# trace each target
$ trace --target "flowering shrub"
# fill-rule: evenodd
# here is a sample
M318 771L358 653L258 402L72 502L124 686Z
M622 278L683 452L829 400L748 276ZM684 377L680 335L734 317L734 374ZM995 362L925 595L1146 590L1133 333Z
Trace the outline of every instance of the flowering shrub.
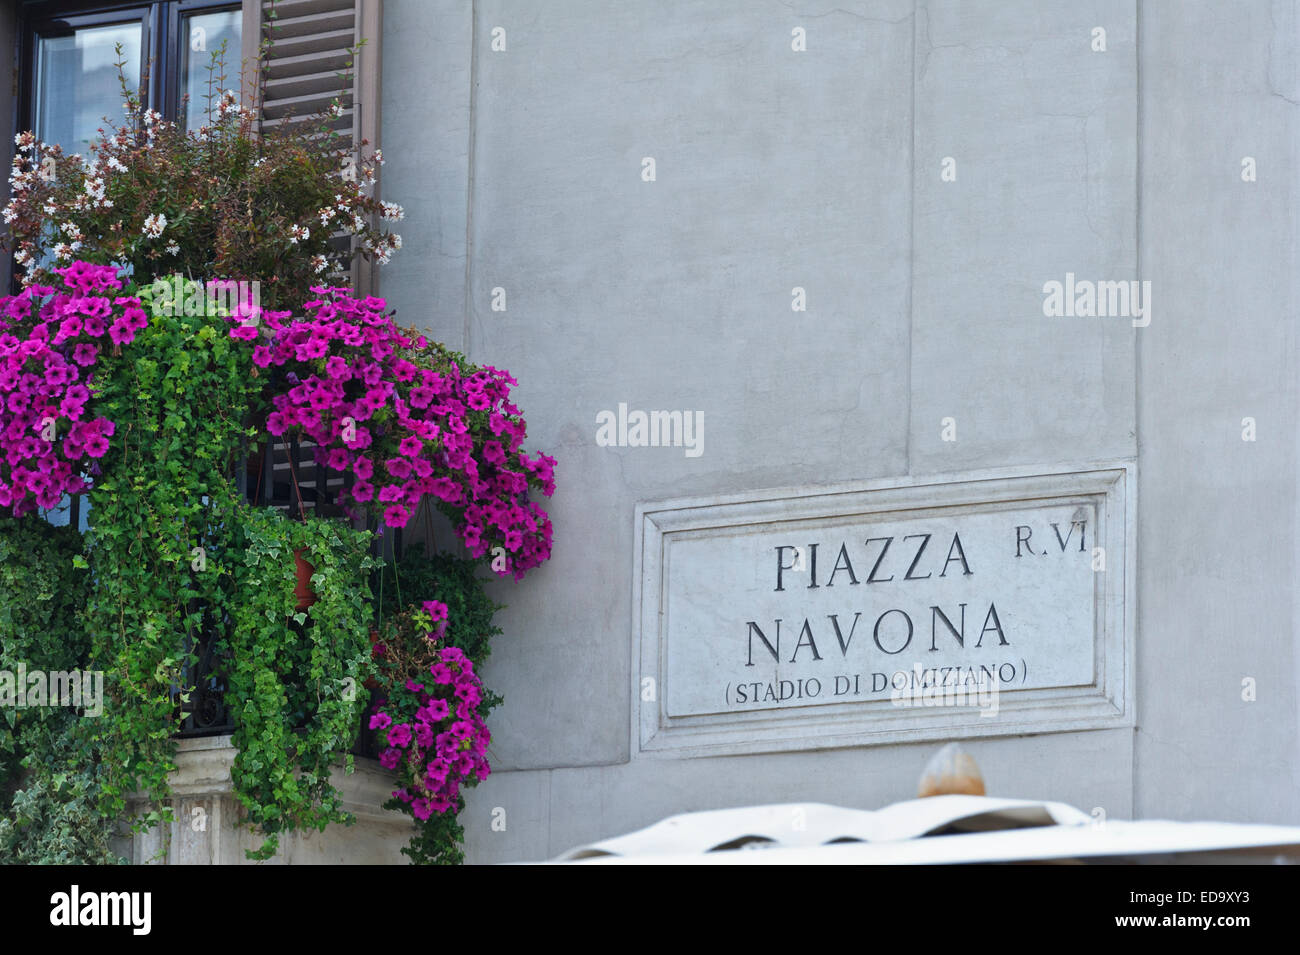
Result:
M369 727L379 731L384 748L380 756L381 765L398 771L399 787L392 796L419 821L460 808L460 789L486 778L491 773L485 753L491 737L479 709L489 701L471 660L460 648L439 644L440 635L446 628L448 606L435 600L424 602L420 611L406 611L390 619L384 639L373 650L386 683L385 696L376 703Z
M63 495L79 493L89 484L82 476L83 468L107 453L115 422L87 414L95 365L102 348L128 344L149 321L138 297L112 294L123 287L114 269L79 262L58 271L63 289L32 285L16 296L0 298L0 439L4 456L0 464L0 507L9 507L16 517L35 509L56 507Z
M435 623L439 648L454 647L465 653L479 673L491 653L491 640L503 631L492 621L502 606L487 593L479 573L481 562L443 552L427 554L419 543L404 548L399 560L391 565L391 581L378 589L377 610L383 623L380 646L376 662L376 696L389 700L407 699L406 679L422 685L431 675L426 671L433 659L414 661L407 667L393 665L409 642L428 653L427 627L406 625L414 610L400 595L437 595L439 603L447 605L447 620ZM464 829L457 818L465 803L462 794L456 806L444 812L434 811L427 820L418 820L408 844L400 850L415 864L457 864L464 861ZM502 702L500 695L483 686L476 711L480 719L488 722L492 710ZM414 795L409 803L395 797L385 807L413 815ZM389 714L398 724L404 720Z
M349 476L341 502L373 510L387 528L405 527L421 500L428 495L457 520L458 535L476 559L501 546L510 557L493 567L518 579L549 557L553 535L549 516L526 495L530 487L552 495L554 459L542 453L532 457L521 449L527 430L519 408L508 400L515 378L493 367L477 368L413 331L398 330L381 298L354 299L346 289L312 288L317 298L304 304L305 319L291 320L289 313L266 309L261 325L242 323L231 328L230 336L251 342L253 364L274 371L270 388L272 410L265 425L273 437L295 432L315 443L318 464Z
M233 91L223 92L209 114L209 123L192 133L146 108L124 85L124 124L101 130L88 159L36 140L30 131L19 134L10 182L12 198L2 215L8 229L4 247L13 251L25 284L54 284L52 270L75 259L132 266L135 278L173 273L261 281L267 305L289 302L334 266L346 266L331 249L330 236L339 232L354 237L357 250L366 259L385 264L401 245L401 238L381 225L405 218L400 206L367 195L383 158L381 152L365 153L331 128L329 111L315 124L284 124L264 136L258 129L253 110L239 105Z

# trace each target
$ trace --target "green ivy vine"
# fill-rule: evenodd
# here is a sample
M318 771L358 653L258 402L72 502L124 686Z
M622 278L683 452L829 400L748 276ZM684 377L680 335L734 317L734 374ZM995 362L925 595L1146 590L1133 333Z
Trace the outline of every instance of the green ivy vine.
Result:
M269 836L249 858L268 859L278 848L278 832L285 828L323 828L331 822L352 823L330 778L339 753L346 753L346 769L352 771L350 748L358 732L370 657L367 572L374 563L368 552L372 535L329 520L294 521L270 509L241 513L241 551L234 572L239 601L231 610L228 698L235 715L233 784L250 820ZM314 570L311 584L317 600L305 611L295 609L295 550Z
M125 353L101 356L97 376L99 412L117 424L114 439L88 496L90 528L87 537L92 584L87 614L94 665L107 672L104 716L90 724L90 732L107 768L101 794L103 812L115 816L125 811L132 792L143 792L152 803L137 822L146 826L170 820L167 775L175 769L175 734L189 699L185 685L204 632L219 629L238 602L232 558L239 500L234 474L255 385L244 347L227 337L228 322L218 315L154 315Z
M112 864L122 861L109 845L110 830L95 805L101 766L77 729L86 718L73 709L55 706L20 708L0 705L0 864ZM40 518L17 519L0 517L0 670L15 675L19 670L80 671L86 666L90 645L82 621L87 584L81 537L73 527L53 527Z
M245 345L228 337L228 322L219 315L155 316L123 355L102 357L99 411L116 423L115 439L90 492L88 547L92 584L87 615L94 664L107 671L105 713L88 730L105 769L99 789L102 814L121 815L133 793L146 794L149 803L134 821L138 828L170 821L168 774L175 770L176 733L184 716L202 638L217 639L218 656L227 661L225 702L235 716L233 792L265 841L250 857L264 860L276 852L280 832L349 820L330 781L330 767L344 761L357 731L362 702L357 691L369 658L368 533L323 520L294 521L278 513L248 508L235 479L259 385ZM316 571L312 581L319 599L305 614L294 610L294 550L301 548Z

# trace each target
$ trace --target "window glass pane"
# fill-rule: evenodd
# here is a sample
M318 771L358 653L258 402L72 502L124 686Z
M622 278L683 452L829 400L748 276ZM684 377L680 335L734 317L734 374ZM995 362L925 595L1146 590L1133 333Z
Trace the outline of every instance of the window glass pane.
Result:
M182 22L184 45L182 61L180 94L189 98L180 108L183 122L189 131L196 130L207 122L210 102L214 107L223 89L239 90L241 63L241 10L234 9L212 13L195 14L185 17ZM221 63L213 63L224 41L224 53L220 54Z
M120 43L128 82L138 87L141 71L141 50L143 26L139 21L123 24L89 27L77 30L72 35L39 38L37 46L35 124L35 133L42 141L60 144L66 153L86 153L105 117L120 123L123 112L115 46Z
M72 509L72 498L65 494L55 509L38 509L38 513L51 525L57 527L65 526L71 523ZM89 496L82 496L79 503L78 514L78 531L83 534L88 530Z

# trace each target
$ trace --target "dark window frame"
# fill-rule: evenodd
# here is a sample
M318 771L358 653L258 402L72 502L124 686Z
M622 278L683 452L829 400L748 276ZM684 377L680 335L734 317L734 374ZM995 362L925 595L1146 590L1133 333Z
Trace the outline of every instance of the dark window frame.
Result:
M181 97L181 66L184 61L183 45L188 38L181 28L186 17L196 13L216 12L222 10L242 11L242 4L236 0L132 0L110 3L99 0L35 0L22 5L20 12L17 99L11 136L33 128L37 42L40 37L66 35L78 28L134 22L143 23L142 66L149 69L149 80L144 93L145 107L157 109L168 121L177 119ZM237 86L243 50L228 50L225 57L226 83Z
M166 35L161 42L168 58L168 68L160 99L163 104L159 109L167 120L179 120L180 102L182 95L182 66L185 62L188 33L181 28L188 16L225 10L243 13L242 4L236 0L174 0L159 5L165 7ZM224 58L225 86L239 91L242 62L242 45L226 49ZM249 30L249 23L243 22L240 30ZM199 104L199 108L204 108L207 104Z

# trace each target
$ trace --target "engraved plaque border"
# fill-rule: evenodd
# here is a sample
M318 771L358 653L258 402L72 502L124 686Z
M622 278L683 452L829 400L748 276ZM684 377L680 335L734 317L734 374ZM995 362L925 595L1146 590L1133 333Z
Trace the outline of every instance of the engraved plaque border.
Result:
M764 490L751 493L639 503L636 509L633 614L632 756L719 756L1128 727L1134 726L1135 526L1135 464L1130 460L1059 469L1028 468L973 471L956 474L882 479L845 485ZM889 700L832 704L789 710L764 710L672 718L665 713L667 567L674 537L763 524L775 531L808 522L902 514L910 518L953 513L1084 501L1095 505L1094 546L1104 547L1106 570L1096 574L1094 633L1095 679L1090 686L1003 691L996 716L984 718L971 708L894 706ZM643 700L646 677L654 681L653 701Z

